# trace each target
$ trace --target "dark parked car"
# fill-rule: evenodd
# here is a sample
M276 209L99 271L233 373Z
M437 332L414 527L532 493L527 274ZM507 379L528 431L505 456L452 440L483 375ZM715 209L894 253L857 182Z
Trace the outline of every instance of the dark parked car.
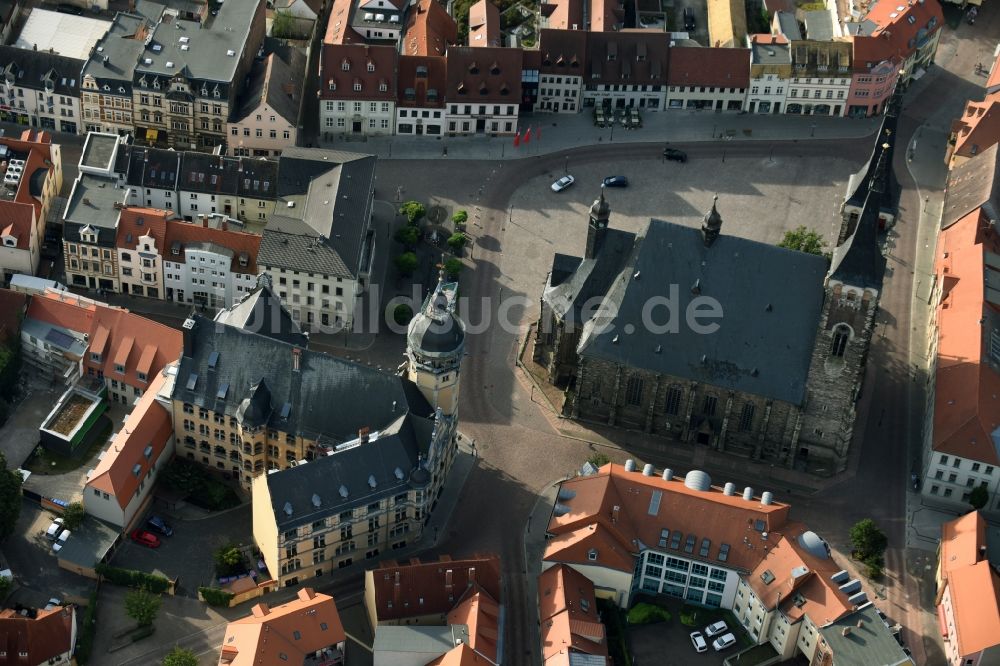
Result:
M688 7L683 10L683 17L684 27L685 31L694 31L696 26L693 9Z
M663 155L666 160L673 161L677 161L683 163L687 162L687 156L685 152L680 150L669 148L663 150Z
M155 515L149 518L146 523L148 528L165 536L170 537L173 533L173 528L160 517Z
M628 181L627 177L623 176L610 176L603 179L603 186L608 187L619 187L623 188L628 186Z
M84 12L82 8L69 4L65 3L61 3L56 6L56 11L61 13L74 15L78 16L82 16Z

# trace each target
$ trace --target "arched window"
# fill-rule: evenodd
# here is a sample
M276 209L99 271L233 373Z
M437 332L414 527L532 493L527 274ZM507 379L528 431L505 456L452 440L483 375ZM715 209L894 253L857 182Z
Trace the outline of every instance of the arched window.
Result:
M640 406L642 401L643 387L644 383L642 378L636 375L632 375L628 380L626 386L625 401L627 405Z
M844 355L849 338L850 330L846 325L840 324L835 327L831 349L831 356L836 357L843 357Z

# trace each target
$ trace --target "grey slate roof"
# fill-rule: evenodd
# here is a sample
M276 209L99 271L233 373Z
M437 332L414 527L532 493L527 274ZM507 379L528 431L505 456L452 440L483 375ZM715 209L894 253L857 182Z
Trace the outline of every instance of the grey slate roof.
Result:
M320 239L316 233L301 220L273 215L263 233L258 254L258 262L261 266L281 268L350 279L356 277L355 273L348 268L340 254L328 243Z
M361 427L379 430L407 412L426 417L432 415L432 408L413 383L400 377L292 345L286 342L194 315L192 329L186 332L185 345L172 395L173 399L202 406L235 417L243 401L250 397L252 388L264 379L271 397L269 425L284 432L295 433L326 443L338 444L354 438ZM293 371L293 349L300 349L300 371ZM289 406L286 419L281 416L286 402ZM210 359L215 359L215 368L209 368Z
M274 199L276 195L276 188L278 161L256 158L222 156L193 151L182 151L178 185L179 190L218 194L226 194L257 199Z
M830 278L856 287L881 289L887 260L882 253L879 241L879 204L882 199L881 193L872 190L865 201L854 232L839 246L833 252L830 270Z
M79 96L82 70L84 64L83 60L45 52L22 49L12 46L0 45L0 73L14 77L15 85L40 91L45 91L45 81L50 80L53 84L53 94L75 97Z
M150 42L146 47L135 69L136 80L145 73L169 78L181 73L192 79L219 83L222 99L228 99L228 84L242 84L233 80L240 57L244 50L256 10L262 0L244 0L220 4L217 17L208 17L204 24L194 21L162 18L155 28ZM233 56L226 55L229 50L236 52ZM187 38L187 42L180 42L181 37Z
M294 345L305 347L309 340L288 312L282 305L279 297L275 295L267 280L259 280L258 286L237 303L228 309L220 310L214 321L242 329L246 331L261 334Z
M653 219L637 242L631 262L614 281L605 301L617 311L597 315L585 326L577 352L586 358L596 358L797 404L802 403L823 297L825 258L723 234L707 248L700 230ZM677 286L677 332L658 333L643 325L642 311L651 298L666 296L673 285ZM718 300L723 312L721 319L702 319L701 324L718 323L716 332L701 335L684 323L684 312L695 297L692 291L696 284L701 295ZM662 326L668 319L666 307L653 310L653 322Z
M984 207L986 215L991 219L1000 219L1000 148L995 144L989 148L953 168L949 176L945 202L942 218L942 229L946 229L979 207Z
M304 464L267 475L272 511L280 532L353 508L364 506L383 498L393 497L409 490L413 476L413 487L425 487L426 470L418 470L421 454L427 454L431 438L434 420L400 413L395 420L379 429L374 428L369 442L347 447L330 455L321 454L315 459ZM314 504L314 495L319 497L319 507Z
M271 53L264 61L255 61L250 74L249 84L240 97L239 103L234 109L232 122L239 122L254 112L265 102L280 116L293 125L297 124L304 75L306 64L304 55L297 49L286 50L292 57L291 62L287 62L277 53ZM286 84L292 86L293 94L288 94L285 89Z
M798 41L802 39L800 27L794 13L780 10L777 14L780 32L791 41Z
M64 239L71 242L80 242L79 231L85 226L90 226L98 231L98 244L102 246L113 247L115 243L117 221L120 216L120 210L115 209L115 202L125 204L127 189L115 187L115 181L83 173L74 183L64 216Z
M830 12L825 10L804 11L804 21L806 29L806 37L811 40L822 41L827 41L834 38L834 27L833 18Z
M556 315L565 321L581 324L588 315L582 311L583 306L593 299L603 297L630 257L636 238L634 233L608 228L602 248L595 259L583 259L555 253L548 283L543 293L543 298Z
M132 96L132 76L134 68L144 48L144 40L134 38L139 31L147 22L142 16L120 12L115 17L106 35L98 41L83 69L83 74L93 76L105 94ZM103 90L103 85L108 85L109 90ZM119 87L124 88L124 92L119 92Z
M765 44L753 42L750 45L752 64L761 65L787 65L791 64L791 56L789 44Z
M877 614L873 605L869 603L858 610L820 628L822 634L834 656L834 663L838 666L899 666L912 663L888 628ZM859 619L863 625L858 626Z
M149 147L130 146L127 150L128 158L126 170L126 181L131 186L139 188L155 188L167 190L176 190L180 171L180 153L173 150Z
M115 154L116 148L118 144L117 137L107 134L91 132L87 136L81 160L81 164L96 168L107 168Z
M869 158L859 171L851 175L848 182L845 200L845 205L861 207L866 200L873 175L875 174L879 156L883 152L882 143L888 143L890 147L888 151L888 164L892 164L895 144L896 116L887 114L883 118L873 144L872 152ZM883 210L889 211L895 215L898 198L899 186L895 178L893 169L889 168L883 174L886 180L883 186L887 195L879 203Z
M374 652L394 652L442 655L455 647L458 642L469 643L469 634L467 625L424 626L404 625L384 625L378 627L374 642Z

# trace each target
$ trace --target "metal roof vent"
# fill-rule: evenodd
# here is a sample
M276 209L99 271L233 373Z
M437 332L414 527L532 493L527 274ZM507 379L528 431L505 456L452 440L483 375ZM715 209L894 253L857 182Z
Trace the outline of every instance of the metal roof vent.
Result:
M662 480L669 481L673 480L674 473L672 469L666 467L662 474Z
M342 484L339 488L339 493L341 497L346 499L349 495L349 492L346 486Z
M735 493L735 484L731 482L727 482L724 487L724 495L729 496L733 496Z
M684 486L692 490L701 491L708 491L711 487L711 478L706 472L699 470L691 470L684 478Z
M405 476L401 468L397 467L396 467L394 471L394 474L398 481L399 480L403 480Z
M653 476L654 470L654 466L651 464L645 464L642 473L645 476L649 477Z
M761 500L762 505L771 505L773 502L773 495L771 491L766 491L762 493Z
M293 510L292 506L289 501L284 504L283 510L286 515L290 516L293 514Z
M375 478L374 475L370 475L368 479L368 484L370 488L374 489L377 487L377 483Z
M754 493L753 488L748 486L744 488L743 495L743 499L747 501L752 501Z
M624 466L626 472L634 472L636 468L636 462L632 459L627 459Z
M321 499L319 495L315 493L314 493L311 498L313 506L317 508L321 507Z

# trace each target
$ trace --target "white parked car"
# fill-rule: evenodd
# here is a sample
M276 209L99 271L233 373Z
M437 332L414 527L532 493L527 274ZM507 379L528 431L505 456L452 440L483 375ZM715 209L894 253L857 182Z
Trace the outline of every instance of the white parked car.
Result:
M706 627L704 631L705 635L710 638L726 632L728 628L724 621L718 621Z
M732 633L728 633L716 639L713 643L713 648L717 651L721 651L733 646L736 642L735 636Z
M64 530L59 536L56 540L53 546L53 552L58 553L63 547L71 534L71 530Z
M574 177L571 175L567 175L554 182L551 186L552 191L559 192L571 186L575 181Z
M53 521L47 529L45 534L48 539L55 540L63 528L63 518L59 517Z
M701 653L706 652L708 648L706 641L701 632L695 631L690 633L691 640L696 652Z

